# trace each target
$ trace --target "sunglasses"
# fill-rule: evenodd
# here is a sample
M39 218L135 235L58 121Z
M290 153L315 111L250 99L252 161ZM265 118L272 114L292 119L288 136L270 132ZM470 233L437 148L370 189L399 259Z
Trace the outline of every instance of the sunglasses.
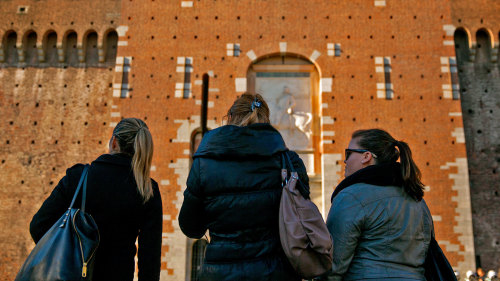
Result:
M353 152L358 153L370 152L374 158L377 158L377 156L373 153L368 150L364 149L345 149L345 159L346 161Z

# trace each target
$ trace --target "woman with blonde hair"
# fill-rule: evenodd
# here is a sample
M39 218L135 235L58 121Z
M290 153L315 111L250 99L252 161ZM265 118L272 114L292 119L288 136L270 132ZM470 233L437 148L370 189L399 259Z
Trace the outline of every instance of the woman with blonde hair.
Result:
M138 254L138 270L139 281L152 280L159 280L161 252L162 214L162 203L157 183L149 177L153 153L153 140L148 128L142 120L134 118L128 118L120 121L114 129L109 144L109 154L103 154L91 163L88 173L86 199L86 212L92 216L98 226L100 237L100 242L96 252L92 280L119 281L133 280L135 267L134 256ZM84 164L77 164L69 169L32 219L30 226L30 231L34 241L38 242L51 226L59 219L69 206L84 168ZM81 193L77 198L76 206L80 205ZM136 248L136 241L138 241L138 252Z
M208 229L211 240L206 249L204 262L202 266L200 280L209 281L239 280L280 281L302 280L294 271L284 254L280 241L278 225L279 204L282 190L280 170L282 166L281 155L287 152L300 179L299 189L305 198L309 197L308 177L303 163L296 153L288 150L279 132L270 125L268 107L261 95L245 93L235 101L227 113L228 125L220 127L207 133L203 138L194 157L179 217L179 223L182 230L189 238L201 238Z

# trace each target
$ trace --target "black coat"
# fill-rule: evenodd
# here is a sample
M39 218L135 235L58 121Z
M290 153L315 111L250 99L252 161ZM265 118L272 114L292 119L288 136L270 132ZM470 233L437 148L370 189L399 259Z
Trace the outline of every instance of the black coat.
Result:
M211 241L207 247L200 280L265 280L280 281L301 280L292 268L283 252L279 239L278 218L280 199L282 190L280 173L281 165L281 154L288 150L279 132L268 124L254 124L244 127L228 125L213 130L205 135L196 153L187 182L187 188L184 194L184 200L179 217L179 223L182 231L191 238L201 238L208 228ZM308 191L308 177L303 163L295 152L289 152L293 164L298 173L304 188Z
M93 280L118 281L133 280L135 266L134 257L136 253L136 247L135 243L138 237L138 264L140 281L152 280L159 281L160 269L162 233L162 203L157 183L153 180L153 187L154 195L147 203L143 204L131 168L131 158L121 154L105 154L96 159L91 165L88 177L86 207L86 212L90 213L98 225L100 236L100 243L96 253ZM69 206L84 167L81 163L66 170L66 175L62 178L51 194L45 201L40 209L34 216L30 225L30 231L34 241L38 242L45 233L63 214ZM73 206L79 208L81 201L81 192Z

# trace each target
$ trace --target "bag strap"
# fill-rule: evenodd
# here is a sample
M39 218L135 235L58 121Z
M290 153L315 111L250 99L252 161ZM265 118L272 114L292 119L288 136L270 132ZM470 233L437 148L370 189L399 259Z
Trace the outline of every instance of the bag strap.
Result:
M291 173L296 172L291 161L287 152L285 152L285 156L287 160L288 164L290 168L290 171L293 172Z
M82 198L81 205L81 210L84 214L85 211L86 195L87 190L87 186L88 172L89 168L88 168L83 184ZM86 166L88 166L87 164Z
M76 190L71 203L68 209L70 209L72 208L77 197L83 182L86 180L87 173L88 173L89 166L90 165L86 164L83 171L81 176ZM83 200L82 201L83 203Z
M286 161L287 163L287 159L290 164L290 161L287 152L283 152L281 155L282 163L281 175L282 181L282 187L283 187L288 184L288 171ZM294 172L293 167L292 165L291 168L290 173Z
M281 155L282 161L282 169L287 170L287 162L290 169L290 172L295 172L295 170L287 152L283 152Z
M289 155L288 150L287 152L283 152L281 155L282 159L282 168L281 172L282 180L282 187L283 187L287 184L289 180L287 166L287 161L290 171L290 176L292 176L292 173L296 173L296 171L290 158ZM310 191L304 187L300 181L300 178L297 172L297 183L296 187L299 192L301 193L302 197L309 200L310 198Z

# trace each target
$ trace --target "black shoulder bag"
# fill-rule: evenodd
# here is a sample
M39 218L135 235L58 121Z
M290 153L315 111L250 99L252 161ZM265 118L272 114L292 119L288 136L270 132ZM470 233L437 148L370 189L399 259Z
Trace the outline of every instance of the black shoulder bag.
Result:
M89 165L86 165L83 171L71 203L67 211L63 215L47 232L40 240L30 254L21 268L15 280L18 281L44 281L67 280L92 280L92 272L95 254L100 240L98 229L96 224L90 214L85 213L86 190ZM79 193L83 182L83 188L81 209L74 209L73 205Z
M432 235L428 251L424 265L425 271L425 277L427 281L457 281L454 271L443 252L439 246L433 235Z

